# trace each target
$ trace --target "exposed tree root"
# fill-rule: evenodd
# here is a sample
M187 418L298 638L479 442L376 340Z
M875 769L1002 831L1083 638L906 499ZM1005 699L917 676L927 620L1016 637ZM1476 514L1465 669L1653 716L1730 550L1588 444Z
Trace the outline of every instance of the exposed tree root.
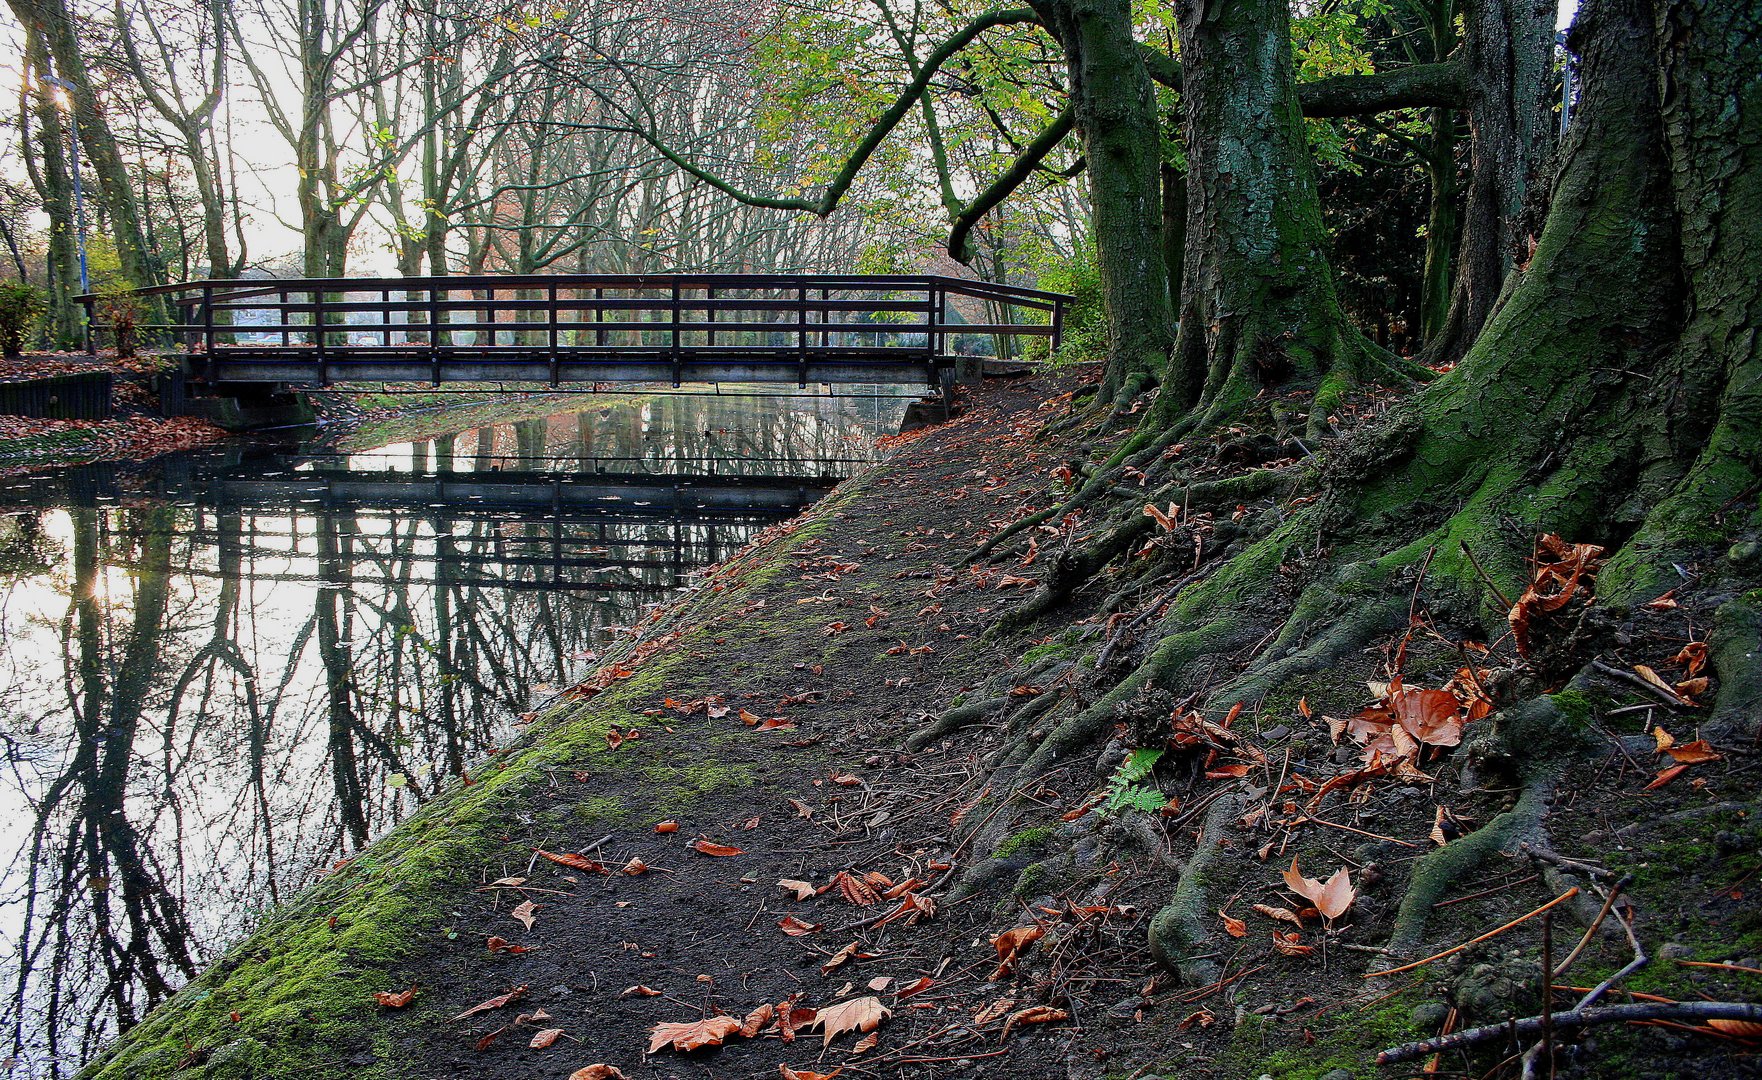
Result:
M1208 985L1218 979L1221 970L1211 951L1213 940L1206 926L1212 917L1207 881L1219 856L1225 831L1244 811L1243 797L1233 794L1216 800L1207 810L1195 850L1183 870L1170 901L1160 909L1150 922L1149 941L1153 956L1190 986Z

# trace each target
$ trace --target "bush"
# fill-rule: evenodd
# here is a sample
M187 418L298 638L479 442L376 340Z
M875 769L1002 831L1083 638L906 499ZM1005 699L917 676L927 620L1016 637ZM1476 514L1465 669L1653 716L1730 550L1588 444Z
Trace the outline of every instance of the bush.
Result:
M117 357L122 360L135 356L138 341L137 325L144 310L141 300L133 293L133 288L128 282L120 280L96 288L95 316L97 321L107 325L111 330Z
M0 282L0 354L9 360L20 357L26 341L34 325L46 308L46 300L43 291L25 282Z
M1100 276L1093 241L1084 240L1072 253L1056 252L1038 253L1032 258L1038 288L1070 294L1076 298L1065 310L1061 347L1051 358L1053 363L1061 365L1102 359L1106 353L1106 324L1103 312Z

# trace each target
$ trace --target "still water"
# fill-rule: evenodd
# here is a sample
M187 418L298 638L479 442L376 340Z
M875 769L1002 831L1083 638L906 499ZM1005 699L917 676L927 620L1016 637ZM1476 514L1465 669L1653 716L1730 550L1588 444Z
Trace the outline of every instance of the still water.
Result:
M875 436L898 430L904 399L665 396L588 402L582 410L396 442L359 434L309 445L233 447L130 467L92 467L0 480L0 884L0 966L11 1077L64 1077L251 927L259 915L414 810L445 777L468 773L481 750L515 732L519 715L584 675L606 643L763 527L792 515L869 457Z

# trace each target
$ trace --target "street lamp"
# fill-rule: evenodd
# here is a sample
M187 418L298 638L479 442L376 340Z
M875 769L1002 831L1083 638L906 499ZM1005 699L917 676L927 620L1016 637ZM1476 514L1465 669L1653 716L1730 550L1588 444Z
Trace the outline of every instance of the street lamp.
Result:
M90 287L86 251L86 222L83 207L83 195L79 162L78 120L72 106L72 96L78 89L76 84L50 74L41 74L42 81L57 88L60 93L56 95L58 103L68 110L69 116L72 175L76 214L77 244L81 292L90 293Z

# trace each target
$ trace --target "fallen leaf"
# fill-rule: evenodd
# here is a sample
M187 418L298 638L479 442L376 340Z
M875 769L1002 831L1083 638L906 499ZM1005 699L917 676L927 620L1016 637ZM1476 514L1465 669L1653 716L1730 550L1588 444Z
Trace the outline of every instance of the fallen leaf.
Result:
M1723 755L1719 754L1705 739L1699 739L1689 743L1672 746L1664 750L1675 762L1683 764L1692 764L1703 763L1722 759Z
M564 1033L562 1028L548 1028L535 1033L529 1043L530 1048L545 1049L554 1044Z
M999 1039L1007 1037L1012 1028L1022 1025L1057 1022L1068 1019L1069 1013L1065 1010L1042 1004L1029 1006L1012 1013L1006 1022Z
M744 850L734 847L715 843L700 837L690 842L688 846L705 855L723 857L742 855Z
M404 991L399 992L379 991L375 992L374 999L379 1005L389 1008L402 1008L410 1004L418 991L413 987Z
M866 987L872 991L883 992L892 984L892 978L885 976L879 976L870 980Z
M1304 925L1298 915L1287 908L1256 903L1252 906L1253 910L1275 920L1290 922L1301 929Z
M756 726L762 719L745 708L739 710L739 717L744 724L748 726Z
M796 1070L787 1065L779 1064L781 1080L834 1080L842 1071L842 1067L837 1068L831 1073L824 1073L808 1070Z
M1715 1018L1707 1021L1708 1026L1724 1034L1742 1038L1757 1038L1762 1037L1762 1024L1756 1021L1725 1018Z
M819 924L807 922L791 914L778 921L777 925L786 935L794 937L805 936L819 931L824 928Z
M485 942L487 950L493 953L498 952L508 952L514 954L519 954L531 951L529 947L510 944L506 939L499 936L489 936Z
M778 886L793 894L796 900L803 901L810 899L818 893L816 887L810 883L794 879L782 879L777 882Z
M1664 786L1688 769L1688 764L1677 764L1663 770L1656 776L1654 780L1647 784L1643 790L1648 791L1654 790Z
M826 974L854 958L866 958L871 954L859 953L859 942L853 941L840 949L829 957L821 966L822 973Z
M652 1054L670 1044L677 1052L687 1052L709 1046L720 1046L728 1036L740 1031L741 1021L725 1014L689 1022L673 1023L661 1023L652 1028L648 1053Z
M633 995L644 996L661 996L663 991L649 987L645 985L636 985L625 989L620 996L629 996Z
M845 871L838 871L833 877L828 887L836 889L847 902L859 906L869 906L876 903L879 895L873 886L863 878Z
M934 980L926 975L902 987L897 991L896 998L901 1001L916 995L928 989L934 985Z
M850 1031L871 1032L891 1016L891 1010L884 1006L877 997L865 996L831 1006L820 1010L815 1024L823 1029L823 1046L828 1046L834 1037Z
M525 928L530 930L536 919L536 906L531 900L524 900L510 912L510 917L522 923Z
M639 858L633 857L621 868L621 872L630 876L636 876L644 873L650 868Z
M1205 771L1205 779L1220 779L1245 777L1252 768L1247 764L1232 764Z
M1238 938L1245 937L1248 932L1246 923L1242 920L1228 915L1224 910L1219 910L1218 914L1223 921L1226 931L1230 936Z
M797 812L799 817L811 819L813 816L813 810L804 803L791 797L788 801Z
M765 1003L750 1012L743 1022L738 1033L744 1038L753 1038L771 1021L776 1008L770 1003Z
M835 773L831 777L831 781L835 784L842 786L856 786L862 784L860 778L850 773Z
M1293 856L1291 868L1283 873L1283 878L1288 888L1312 902L1326 919L1330 921L1346 911L1355 900L1355 892L1350 883L1348 870L1343 866L1324 883L1303 876L1299 873L1297 856Z
M1275 948L1285 955L1306 955L1313 952L1314 947L1300 943L1301 935L1295 931L1284 933L1275 930L1272 935Z
M1699 675L1707 660L1709 652L1708 642L1703 641L1690 641L1672 658L1671 663L1684 666L1689 676Z
M995 1001L983 1007L975 1012L973 1022L975 1026L983 1026L1003 1016L1013 1008L1015 1003L1013 999L1004 998Z
M678 831L679 826L677 822L672 820L667 820L659 823L655 826L654 831L659 834L663 834L674 833Z
M852 1047L852 1054L860 1054L872 1049L878 1044L880 1034L876 1031L862 1037Z
M555 853L539 849L534 849L535 853L540 857L557 864L579 870L602 873L610 872L600 863L579 854L569 853Z
M1044 935L1044 927L1037 924L1009 930L993 938L992 942L1000 961L997 970L990 978L994 981L1011 973L1015 961L1021 952Z
M625 1073L615 1067L601 1063L596 1063L585 1067L570 1074L567 1080L628 1080Z
M527 986L523 984L514 988L505 994L489 999L470 1008L452 1018L452 1023L485 1011L503 1007L521 997L527 991Z

